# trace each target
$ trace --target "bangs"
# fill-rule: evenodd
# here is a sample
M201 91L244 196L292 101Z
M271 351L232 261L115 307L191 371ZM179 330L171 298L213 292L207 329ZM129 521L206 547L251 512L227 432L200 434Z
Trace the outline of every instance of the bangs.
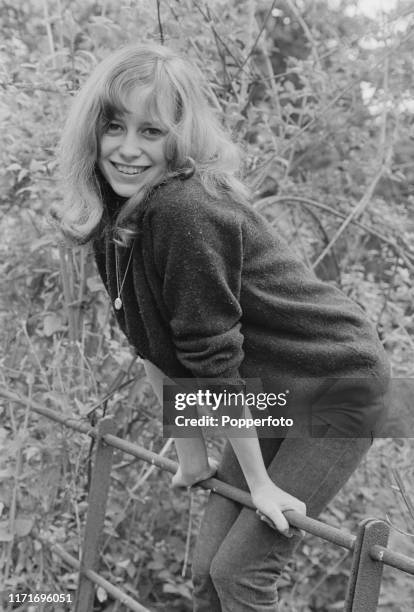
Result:
M181 97L173 85L168 80L162 81L158 80L146 91L144 100L145 110L153 120L169 131L173 131L181 121L182 115L182 104Z
M132 105L133 107L142 109L152 121L167 131L173 131L182 118L182 105L181 96L164 71L155 65L149 74L137 76L137 70L130 70L114 75L98 96L99 112L101 123L105 124L120 114L127 113L132 109L127 107L126 102L127 98L136 90Z

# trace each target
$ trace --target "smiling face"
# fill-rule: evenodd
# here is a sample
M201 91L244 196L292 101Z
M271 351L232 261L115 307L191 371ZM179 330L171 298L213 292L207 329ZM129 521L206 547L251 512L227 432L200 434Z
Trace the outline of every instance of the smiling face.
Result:
M167 170L167 162L164 151L167 132L160 123L153 119L146 108L144 92L134 88L125 98L125 111L116 114L106 122L103 133L100 139L98 165L102 173L116 194L128 198L132 196L144 185L157 177L161 178Z

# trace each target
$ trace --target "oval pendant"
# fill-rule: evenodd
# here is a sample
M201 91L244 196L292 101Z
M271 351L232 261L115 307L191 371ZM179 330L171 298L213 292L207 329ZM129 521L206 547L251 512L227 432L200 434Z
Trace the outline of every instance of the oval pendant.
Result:
M114 303L114 307L116 310L120 310L122 307L122 301L120 297L119 296L115 299Z

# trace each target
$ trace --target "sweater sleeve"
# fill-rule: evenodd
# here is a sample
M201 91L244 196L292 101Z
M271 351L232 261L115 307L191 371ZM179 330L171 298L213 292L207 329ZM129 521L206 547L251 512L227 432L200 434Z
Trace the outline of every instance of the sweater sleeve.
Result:
M151 221L155 265L161 281L163 302L168 314L172 338L178 360L196 377L239 380L239 368L244 356L242 346L240 293L243 252L241 219L234 211L226 208L226 202L198 197L187 197L160 203L153 210Z

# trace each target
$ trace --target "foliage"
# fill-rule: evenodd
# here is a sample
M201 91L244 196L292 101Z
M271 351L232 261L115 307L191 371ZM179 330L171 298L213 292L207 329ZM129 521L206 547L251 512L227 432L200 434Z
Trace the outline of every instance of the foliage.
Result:
M157 39L161 36L201 65L216 95L224 121L245 151L245 176L254 191L255 207L283 228L301 254L321 277L336 283L363 306L378 329L392 360L394 376L413 377L413 192L412 52L413 24L409 1L403 2L381 22L353 12L353 2L292 1L237 0L163 0L158 23L156 2L58 0L3 1L0 18L2 74L0 120L5 132L0 174L1 252L2 388L92 424L103 414L115 414L119 435L159 451L162 447L159 409L142 372L115 326L109 306L87 250L70 251L58 244L44 222L46 208L61 197L56 169L55 150L70 98L96 63L112 49L132 40ZM86 513L90 444L87 439L59 427L12 401L0 405L0 540L3 546L0 563L5 589L67 592L76 587L76 574L50 552L49 543L61 543L77 557ZM147 477L146 469L120 455L116 457L106 521L101 573L154 610L190 609L190 580L181 576L188 516L187 497L169 492L167 476L158 472ZM389 515L393 523L413 532L413 517L405 516L405 506L394 492L390 464L399 469L409 489L413 484L409 440L380 442L323 517L351 530L365 514ZM291 567L281 591L281 609L328 612L338 609L350 563L341 550L309 537ZM398 611L400 598L411 591L404 576L386 572L381 609ZM95 609L121 610L101 593ZM197 518L206 496L197 492L194 514Z

